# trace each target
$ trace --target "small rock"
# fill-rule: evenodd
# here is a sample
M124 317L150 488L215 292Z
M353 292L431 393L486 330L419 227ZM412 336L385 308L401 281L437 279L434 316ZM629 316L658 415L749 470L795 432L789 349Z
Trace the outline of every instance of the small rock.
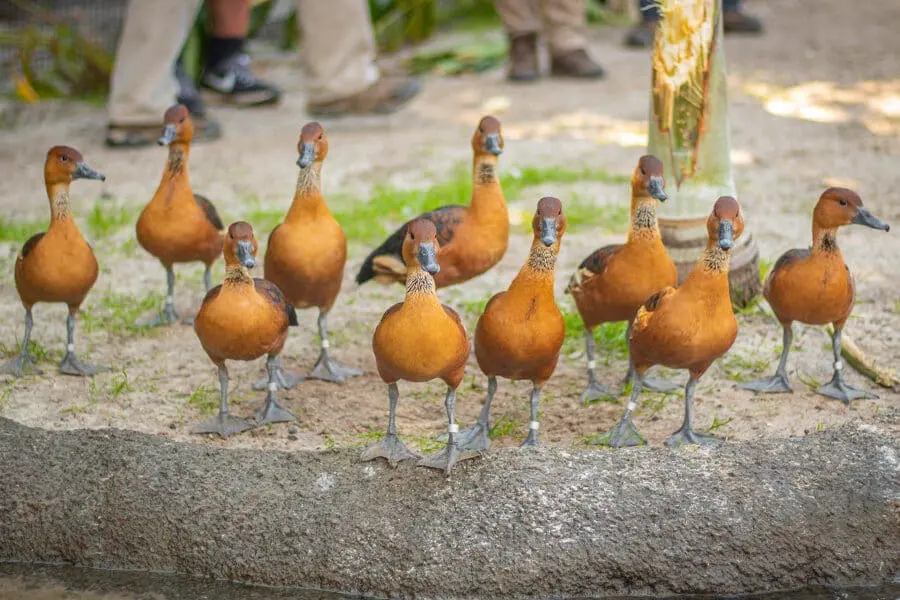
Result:
M173 421L168 424L168 428L171 430L175 430L177 426L176 425Z
M298 432L298 430L294 427L292 427L288 429L288 433L291 434L297 434Z
M288 440L293 441L297 441L298 439L299 438L295 435L288 435Z

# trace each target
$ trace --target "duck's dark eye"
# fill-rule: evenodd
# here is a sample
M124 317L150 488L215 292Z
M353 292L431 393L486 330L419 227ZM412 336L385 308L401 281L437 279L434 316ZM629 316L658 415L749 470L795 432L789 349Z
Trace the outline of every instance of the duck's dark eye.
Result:
M839 204L842 206L847 206L848 203L847 200L843 199L839 199Z
M480 125L479 128L479 132L480 134L484 134L485 133L483 128L484 127Z
M317 138L318 140L322 140L323 139L323 135L324 134L320 133Z
M185 117L182 117L179 121L179 123L184 123L185 119Z
M642 167L640 167L640 172L642 176L646 176L646 172L644 168Z
M64 162L67 162L69 159L69 157L65 155L61 155L63 156L60 156L60 160Z
M415 238L414 234L410 232L410 238L411 240L415 240Z

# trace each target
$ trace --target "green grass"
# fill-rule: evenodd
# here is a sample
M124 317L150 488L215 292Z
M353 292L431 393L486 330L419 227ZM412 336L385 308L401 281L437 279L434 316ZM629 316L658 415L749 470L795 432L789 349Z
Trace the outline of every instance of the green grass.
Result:
M748 381L761 374L766 370L771 362L772 358L763 358L749 357L735 352L733 352L720 359L719 363L727 379L740 383Z
M219 406L219 390L211 386L204 384L200 384L188 397L187 403L196 409L202 415L211 415L215 413Z
M245 204L250 208L243 213L243 219L251 225L257 238L261 242L266 239L274 228L282 222L287 211L287 207L268 208L263 206L258 198L252 198Z
M127 371L124 370L119 373L114 375L108 386L108 394L111 399L116 399L120 396L131 392L133 389L132 383L128 377Z
M491 427L489 431L488 435L491 440L494 440L514 434L522 429L522 424L515 421L504 415L497 419Z
M608 365L611 360L622 360L627 358L628 346L625 334L628 325L624 321L602 324L594 328L593 332L596 346L596 359L603 360ZM574 303L569 296L565 296L557 301L565 324L565 339L562 352L569 355L584 349L584 324L574 305Z
M717 413L714 416L713 421L708 430L710 433L716 430L726 426L731 423L734 419L734 417L728 417L724 419L720 419Z
M571 233L580 231L586 226L599 226L605 231L611 233L621 233L626 232L628 228L630 207L623 205L596 205L574 194L564 206L564 212L567 223L567 231ZM527 228L530 232L530 222Z
M469 169L461 166L454 170L449 178L425 188L407 190L385 185L376 186L367 202L340 196L329 199L334 216L341 224L348 239L363 242L378 241L408 220L426 211L449 204L468 205L471 199L472 179ZM506 200L511 203L528 187L549 183L561 184L588 181L620 184L629 181L627 176L613 174L601 169L570 169L559 167L526 167L505 172L501 170L500 178ZM576 212L576 220L590 218L590 211L586 208L578 208ZM605 217L600 210L594 222Z
M105 201L96 202L91 211L87 216L86 221L87 230L93 238L100 239L109 237L125 227L133 225L136 221L139 209L128 207Z
M0 216L0 242L10 242L22 244L35 234L46 230L47 225L47 221L14 221Z
M88 333L102 330L112 334L135 334L149 331L149 328L139 326L134 323L142 315L148 312L162 309L163 295L157 292L150 292L139 297L115 292L105 292L98 298L92 301L88 308L82 312L82 321L85 329Z

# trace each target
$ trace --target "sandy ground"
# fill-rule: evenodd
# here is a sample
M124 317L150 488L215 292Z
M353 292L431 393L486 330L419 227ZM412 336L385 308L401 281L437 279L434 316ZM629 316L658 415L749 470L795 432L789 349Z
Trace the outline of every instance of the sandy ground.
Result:
M785 249L809 245L811 209L824 186L835 183L854 186L873 212L894 225L900 220L898 161L900 157L900 54L891 24L900 20L900 4L825 1L755 1L748 5L767 22L768 33L760 39L727 39L732 142L739 195L764 260L773 262ZM0 415L28 424L54 429L118 426L197 443L289 449L365 444L386 427L386 389L375 373L370 337L383 310L401 298L402 289L351 283L368 247L351 241L345 284L331 319L336 357L368 373L342 386L311 380L281 395L281 401L298 415L299 422L262 428L226 441L190 436L189 430L218 399L215 371L190 328L181 325L141 335L78 327L82 356L116 368L89 381L58 375L52 360L59 360L66 339L62 306L39 306L33 338L49 351L43 373L0 385ZM324 172L325 194L341 192L363 198L377 183L409 188L442 176L470 158L468 137L481 114L494 111L504 123L506 146L500 173L525 166L599 167L627 176L645 144L649 62L647 53L621 48L622 29L602 28L591 31L592 49L608 68L609 78L596 84L545 80L529 86L510 86L500 71L454 79L428 78L423 94L407 110L388 118L355 118L325 123L331 146ZM730 353L707 373L698 389L696 425L732 439L798 435L852 421L868 421L900 398L848 369L850 383L877 392L881 399L857 401L850 407L815 394L800 380L826 382L831 376L831 346L822 330L798 325L788 370L796 393L762 398L735 388L735 379L774 371L782 332L765 314L740 315L740 334ZM72 193L77 213L87 214L95 201L137 210L154 192L165 155L158 148L114 152L103 147L104 110L80 105L49 105L16 112L13 126L0 132L0 204L5 219L45 220L47 208L41 181L43 156L50 145L64 143L80 148L91 165L107 174L107 183L80 182ZM256 111L218 110L227 133L220 142L195 147L190 168L194 189L214 199L226 222L240 219L252 207L287 208L294 185L296 135L305 121L303 85L296 61L272 56L258 66L287 90L281 107ZM846 332L881 366L896 366L900 360L899 236L857 228L841 232L840 245L857 282L857 306ZM579 340L563 359L547 387L542 408L541 440L553 444L584 446L586 437L609 428L622 412L624 401L581 407L577 398L584 384L584 359ZM102 301L117 293L132 298L165 291L163 269L134 244L131 223L110 238L96 241L102 274L85 307L103 319ZM441 385L402 385L398 421L401 433L428 449L445 426ZM441 294L444 301L459 308L505 288L523 262L530 239L517 226L502 264L483 276ZM9 354L21 338L23 310L14 291L12 270L19 244L0 243L0 341ZM508 202L528 214L542 194L589 196L600 206L627 203L627 186L597 183L532 187ZM496 445L515 445L524 438L529 384L502 381L492 414L509 422ZM681 397L647 394L637 424L654 445L681 425ZM559 296L575 265L596 246L621 240L623 234L587 229L566 236L557 279ZM286 346L283 362L291 370L307 372L315 361L315 313L306 311ZM262 362L231 365L233 411L249 416L263 400L248 384L262 373ZM474 421L484 397L486 381L473 363L459 394L458 419L463 425ZM181 267L175 303L183 315L193 313L202 297L199 266ZM626 363L617 358L601 371L601 380L611 384L624 374Z

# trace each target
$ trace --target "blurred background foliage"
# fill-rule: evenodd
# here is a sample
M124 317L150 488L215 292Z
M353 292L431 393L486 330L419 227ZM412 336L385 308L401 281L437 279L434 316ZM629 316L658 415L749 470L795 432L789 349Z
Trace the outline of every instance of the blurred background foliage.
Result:
M69 98L101 102L105 98L114 61L115 46L128 0L4 0L0 5L0 64L6 84L2 89L24 103L51 98ZM501 26L491 0L368 0L379 48L384 52L393 52L423 43L439 31L493 33ZM499 35L476 35L450 47L413 50L405 63L409 71L449 76L494 69L506 59L506 40ZM251 38L263 38L284 52L296 49L300 42L293 0L252 0ZM203 64L203 45L207 15L202 8L183 50L182 59L188 72L198 78ZM622 8L627 0L587 0L587 18L592 23L619 24L629 20L629 12Z

